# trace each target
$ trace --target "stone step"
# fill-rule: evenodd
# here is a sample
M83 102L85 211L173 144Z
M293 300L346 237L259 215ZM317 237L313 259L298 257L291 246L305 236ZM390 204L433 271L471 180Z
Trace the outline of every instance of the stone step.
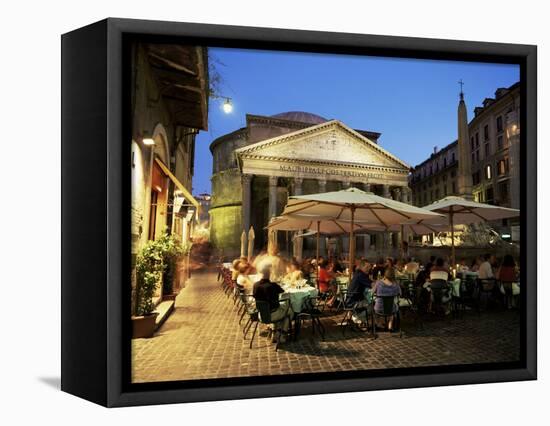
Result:
M158 312L155 323L155 329L157 330L164 322L169 316L172 311L173 311L175 303L174 300L166 300L160 302L156 307L154 312Z

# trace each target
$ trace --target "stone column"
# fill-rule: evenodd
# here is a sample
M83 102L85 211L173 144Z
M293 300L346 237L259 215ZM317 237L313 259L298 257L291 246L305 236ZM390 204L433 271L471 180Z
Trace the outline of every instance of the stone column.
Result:
M363 186L363 190L366 192L371 192L371 187L370 183L364 183Z
M323 193L326 192L326 185L327 181L324 179L320 179L316 182L318 182L318 191L319 193Z
M326 237L322 235L320 236L319 245L319 249L320 255L326 258L327 254L326 251ZM326 183L327 183L326 179L319 179L318 182L318 193L322 193L326 192Z
M247 174L243 174L241 178L242 186L242 226L248 238L248 232L251 225L251 191L252 175ZM238 236L240 239L241 235Z
M350 182L346 181L342 181L342 187L343 189L347 189L350 188L351 184Z
M268 215L269 219L277 215L277 192L278 176L269 176L269 196L268 211Z
M297 177L296 176L293 180L293 195L302 195L302 190L303 178ZM303 242L304 238L298 238L297 240L293 242L293 246L295 247L295 250L302 254L303 250ZM296 231L292 233L294 239L297 235L301 234L301 231ZM303 260L300 257L299 261ZM295 255L296 257L296 253L292 253Z
M390 235L387 231L383 235L383 249L387 252L390 247ZM383 191L382 192L382 196L385 198L392 198L389 185L383 183L382 187Z
M397 251L398 257L401 257L401 240L402 236L400 231L398 232L393 233L392 242L396 242L393 248L398 250ZM404 202L405 193L404 188L400 187L398 187L394 189L394 200L402 202Z
M294 183L293 191L293 195L302 195L302 190L303 178L299 178L297 177L293 179Z

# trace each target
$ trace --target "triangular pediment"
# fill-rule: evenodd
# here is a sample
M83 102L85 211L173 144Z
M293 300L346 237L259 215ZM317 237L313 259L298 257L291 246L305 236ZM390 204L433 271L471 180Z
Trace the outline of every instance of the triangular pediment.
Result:
M262 159L274 159L307 162L346 163L353 165L403 169L409 169L409 165L404 162L365 137L337 120L333 120L321 124L253 144L236 150L237 156L242 160L249 158Z

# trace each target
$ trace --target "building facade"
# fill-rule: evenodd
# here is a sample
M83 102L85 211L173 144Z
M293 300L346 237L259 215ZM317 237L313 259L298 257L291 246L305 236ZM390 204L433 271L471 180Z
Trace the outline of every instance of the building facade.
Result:
M131 208L132 264L140 249L147 241L156 239L165 232L177 234L184 243L192 234L192 228L198 214L199 204L192 195L192 181L194 170L195 137L199 131L207 129L208 95L208 66L206 48L191 46L148 44L139 44L132 46L132 63L131 98L132 120L131 163Z
M433 154L426 160L414 168L409 179L413 202L417 206L424 206L449 195L458 195L479 202L520 209L520 130L519 126L520 108L520 91L519 82L509 87L497 89L493 98L485 98L482 106L474 108L474 118L467 124L467 114L462 92L458 110L458 139L439 151L435 148ZM496 228L516 227L518 220L494 224Z
M354 130L337 120L328 120L317 115L303 112L288 112L270 116L246 115L246 127L216 139L210 147L213 156L212 199L210 210L210 236L212 244L227 256L233 256L239 253L242 232L253 227L256 236L254 244L257 250L264 248L267 242L265 227L271 218L280 214L290 195L295 195L334 191L352 186L384 196L410 202L410 192L407 181L410 166L378 145L380 134L372 131ZM365 236L358 238L358 251L362 247L366 250L372 246L380 251L397 245L397 237L389 238L379 235L372 238ZM305 240L304 253L314 247ZM288 248L288 241L280 241L280 246Z

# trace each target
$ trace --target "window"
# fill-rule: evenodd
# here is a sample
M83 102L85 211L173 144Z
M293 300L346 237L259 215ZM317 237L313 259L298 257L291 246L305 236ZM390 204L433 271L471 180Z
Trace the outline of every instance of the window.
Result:
M446 156L443 160L443 168L446 168L447 166L447 160Z
M451 163L454 163L455 161L455 155L454 151L451 155Z
M447 187L446 183L443 187L443 195L446 196L448 195Z
M479 150L476 150L476 162L479 162L480 158L479 157Z
M487 143L485 145L485 158L488 158L490 155L490 145L491 144Z
M505 158L499 161L497 165L497 175L500 176L505 175L508 171L508 160L509 159Z
M475 163L475 159L476 157L475 152L472 152L471 157L471 162L474 163Z
M503 136L501 135L497 137L497 147L499 150L503 148Z
M487 165L485 169L485 176L487 180L490 180L492 177L492 170L491 165Z
M480 183L480 172L478 171L474 173L473 173L472 177L472 181L473 185L476 185Z
M502 116L498 116L496 120L496 124L497 132L499 133L503 131L503 121Z
M457 193L456 186L456 182L454 181L452 181L452 193L455 194Z
M475 144L476 146L474 147L479 148L479 133L476 133L475 136Z
M440 198L440 194L439 189L440 188L436 189L435 194L435 198L438 199Z
M451 176L453 179L456 175L456 172L454 171L455 170L451 171Z
M486 189L485 200L486 203L490 204L494 204L494 192L492 187L490 187Z
M485 141L489 140L489 127L490 126L486 125L484 127L484 139Z
M470 142L471 147L471 151L475 150L474 149L474 138L472 135Z

